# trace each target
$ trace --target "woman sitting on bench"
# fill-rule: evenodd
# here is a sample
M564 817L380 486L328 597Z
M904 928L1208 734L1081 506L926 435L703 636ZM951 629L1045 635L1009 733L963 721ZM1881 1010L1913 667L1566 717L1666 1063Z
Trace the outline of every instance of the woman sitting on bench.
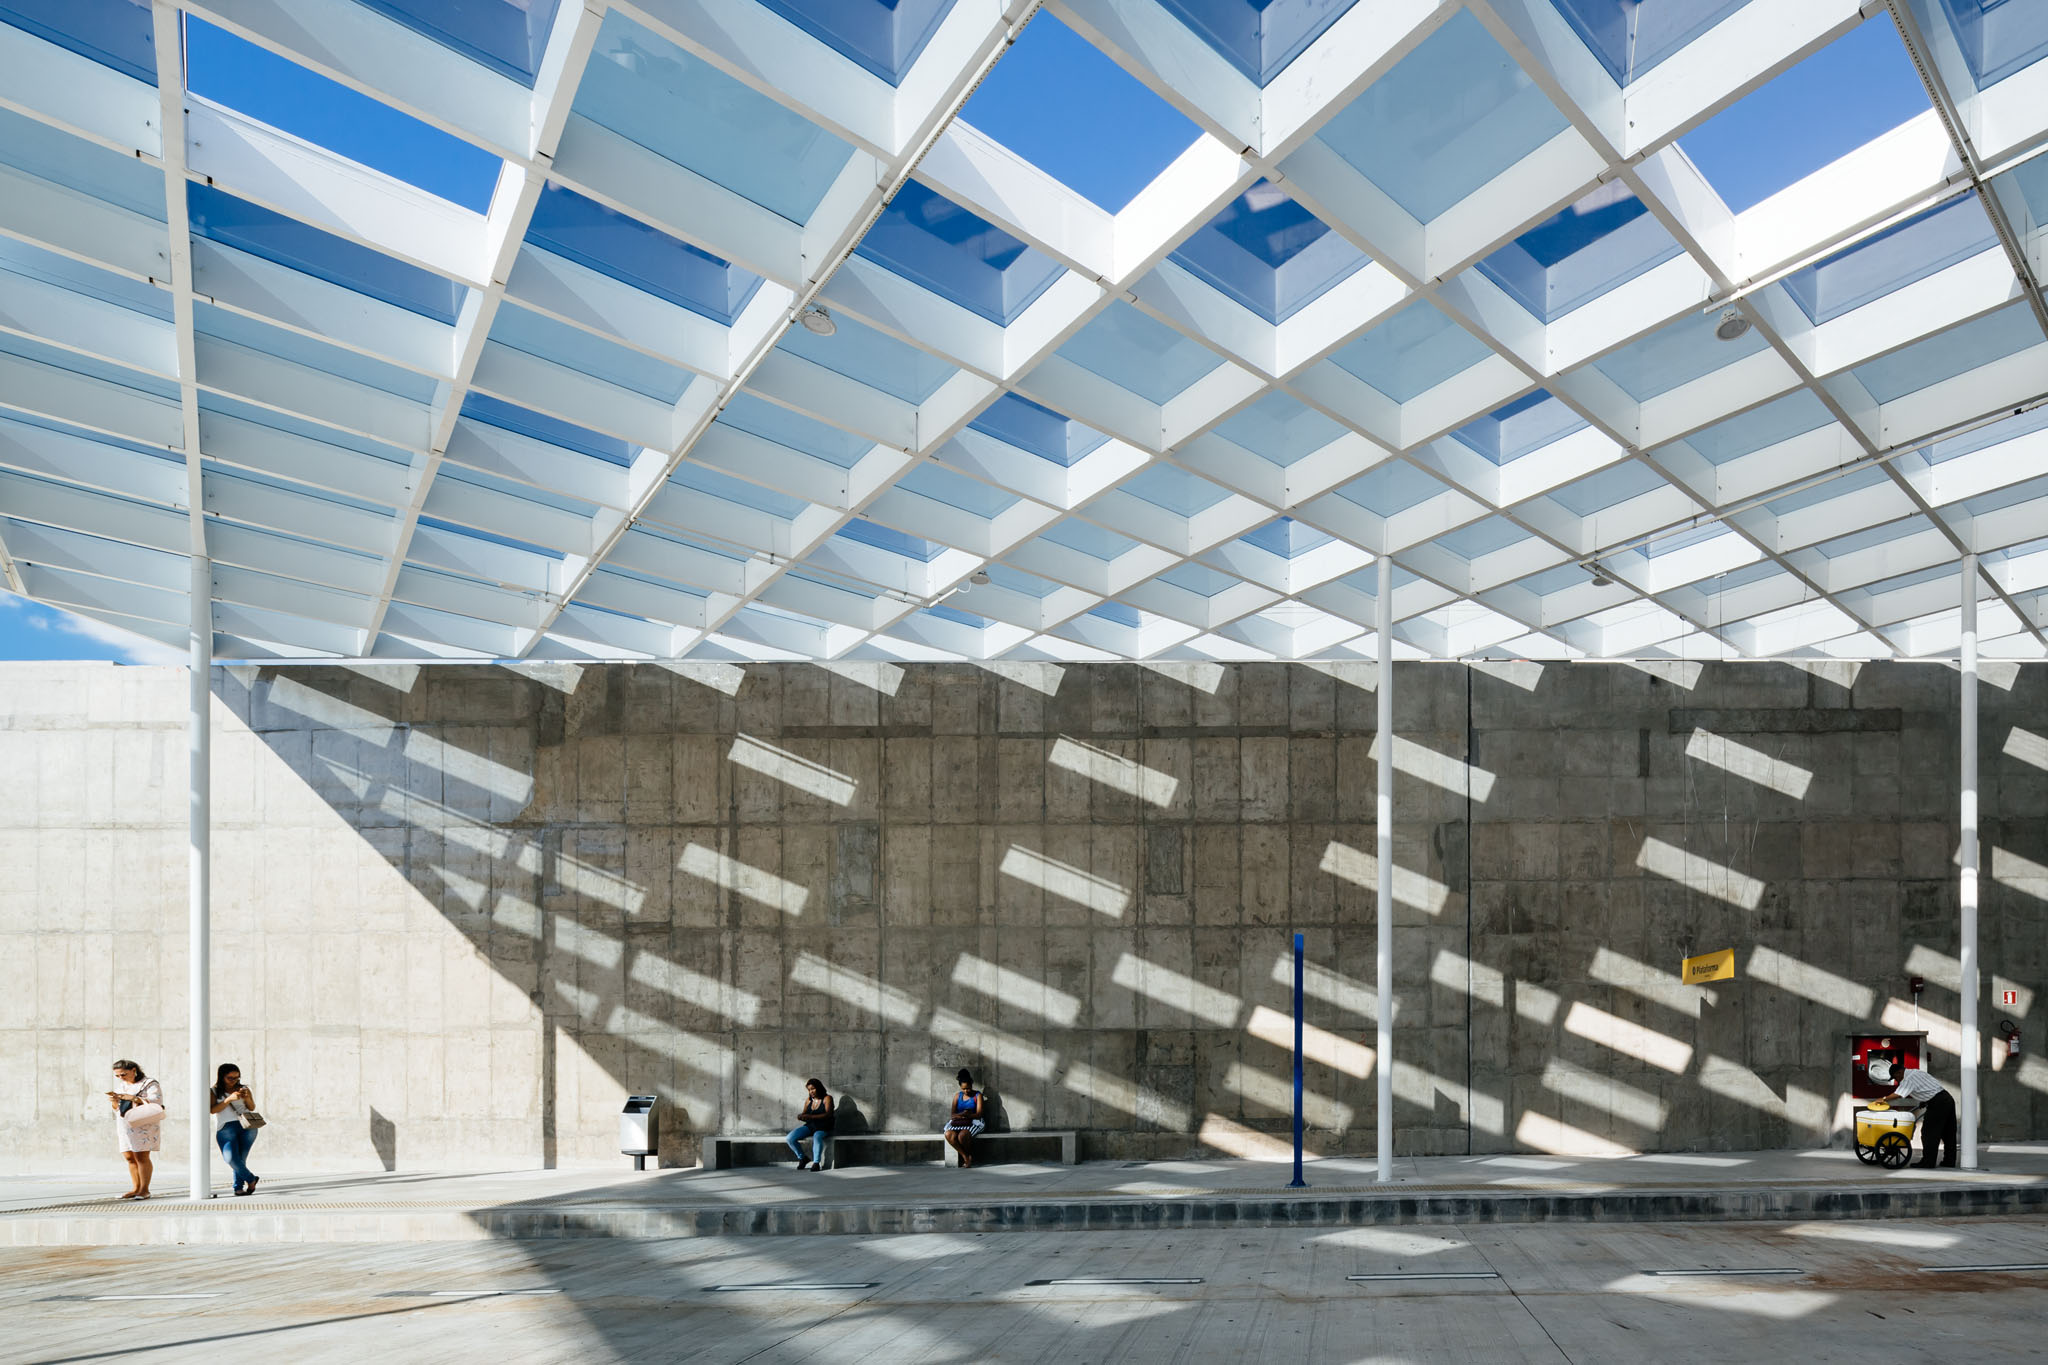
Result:
M786 1143L798 1158L797 1170L815 1169L822 1170L822 1159L826 1139L834 1129L834 1102L821 1081L813 1078L806 1081L807 1096L800 1113L799 1125L786 1136ZM800 1143L808 1137L812 1145L812 1157L806 1161Z
M974 1089L971 1073L963 1068L957 1074L959 1093L954 1097L951 1116L943 1132L944 1140L958 1152L960 1168L970 1168L973 1164L974 1138L984 1130L983 1094Z

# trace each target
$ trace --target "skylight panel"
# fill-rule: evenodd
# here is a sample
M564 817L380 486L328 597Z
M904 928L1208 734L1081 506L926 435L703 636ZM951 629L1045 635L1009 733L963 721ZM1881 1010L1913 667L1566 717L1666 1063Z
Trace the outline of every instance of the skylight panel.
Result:
M187 88L193 93L478 213L488 210L503 165L498 157L195 17L186 16Z
M1276 326L1369 262L1365 254L1268 181L1262 178L1188 239L1169 259Z
M202 414L219 414L308 439L324 445L368 456L399 466L409 466L414 458L412 452L351 432L329 427L273 409L261 407L226 395L203 389L198 393L198 405ZM212 424L202 418L201 431L203 442L211 433Z
M1552 321L1681 254L1682 247L1620 179L1600 186L1478 263L1477 269L1541 321Z
M1793 512L1820 505L1844 496L1888 483L1888 477L1881 468L1865 467L1829 480L1790 492L1765 504L1766 510L1774 516L1781 517Z
M1578 517L1588 517L1631 499L1669 486L1655 471L1639 463L1620 463L1585 478L1551 491L1549 498Z
M892 86L898 85L950 11L955 0L759 0L762 5L817 38Z
M1850 372L1876 401L1884 403L1957 376L2004 357L2044 343L2044 335L2025 302L2015 302L1981 319L1919 341L1892 353L1853 368Z
M1945 24L1953 35L1978 89L1984 89L2048 56L2048 9L2032 0L1909 0L1910 7L1924 28L1932 22Z
M1685 443L1710 462L1718 466L1831 424L1834 416L1810 389L1801 390L1686 436Z
M1691 314L1595 362L1595 368L1636 401L1641 403L1723 368L1748 355L1767 348L1768 343L1755 328L1732 341L1724 341L1715 336L1716 314Z
M1292 559L1333 542L1335 537L1288 517L1282 517L1242 534L1239 540L1283 558Z
M137 156L119 153L8 109L0 108L0 166L11 166L30 175L160 222L165 219L162 170Z
M786 521L793 520L812 505L800 498L726 476L699 465L685 462L674 471L668 482L680 488L767 513Z
M1331 120L1320 133L1322 140L1418 221L1427 224L1568 127L1568 121L1471 13L1460 8L1447 22Z
M560 0L477 0L451 5L443 0L358 0L362 3L456 52L531 88Z
M198 335L210 337L424 404L433 400L437 382L435 378L264 323L200 300L194 308L194 330Z
M1120 211L1201 135L1198 127L1047 11L1040 10L964 106L960 118L1112 214Z
M1120 485L1121 491L1185 518L1192 517L1232 496L1228 490L1172 466L1155 464L1141 471Z
M1056 352L1061 356L1151 402L1163 405L1192 386L1223 363L1213 351L1125 303L1117 301L1092 319Z
M58 254L26 242L0 236L0 270L51 285L168 323L173 317L172 297L166 290Z
M1918 452L1920 458L1931 464L1944 462L1981 451L2028 434L2048 428L2048 406L2039 406L1932 443Z
M911 404L921 404L956 372L953 366L924 351L851 320L839 318L833 335L823 336L797 325L788 329L776 348L797 356Z
M574 112L794 223L806 222L851 155L852 147L780 104L614 11L603 20L588 69L573 101Z
M1020 501L1017 495L987 483L958 474L936 463L928 462L913 467L897 480L895 488L971 513L985 520L992 520Z
M1998 245L1996 235L1975 191L1966 191L1951 200L1861 242L1843 252L1783 279L1783 286L1813 323L1824 323Z
M525 239L531 244L728 326L758 291L762 278L734 264L551 182L542 191Z
M1417 300L1335 353L1330 360L1397 403L1405 403L1493 354L1486 345L1426 300Z
M468 290L448 279L237 198L211 186L195 183L186 187L192 233L449 325L454 323Z
M1159 581L1206 598L1212 597L1241 585L1243 581L1232 576L1196 563L1183 563L1157 576Z
M1112 560L1138 546L1138 542L1092 523L1069 517L1055 523L1042 532L1040 538L1051 543L1106 562Z
M26 31L152 86L156 80L153 18L148 0L7 0L0 4L0 21Z
M629 466L637 448L627 442L476 392L470 392L465 398L461 412L462 418L481 422L587 455L617 466Z
M33 338L0 331L0 354L7 354L149 394L176 402L179 392L177 382L168 378L63 349Z
M872 442L815 420L748 393L735 394L716 420L722 424L828 462L842 468L851 468L875 448Z
M1866 22L1683 136L1678 143L1731 210L1739 213L1930 109L1925 89L1890 18L1881 15Z
M1263 88L1351 8L1357 0L1160 0L1160 4L1222 55L1248 79Z
M946 551L946 546L855 517L836 533L840 537L887 551L919 563L927 563Z
M1414 466L1401 461L1389 461L1335 490L1337 495L1382 517L1390 517L1416 506L1446 491L1446 486Z
M1021 396L1005 392L970 423L970 428L1067 468L1109 440L1105 434Z
M1506 464L1589 426L1586 420L1548 392L1539 389L1452 432L1454 438L1498 464Z
M1682 49L1686 44L1741 8L1748 0L1551 0L1618 84L1628 85Z
M1271 392L1216 426L1215 432L1232 443L1280 466L1289 466L1348 434L1346 427L1285 393Z
M507 301L500 307L491 324L489 340L617 386L672 404L679 399L691 380L689 373L640 352Z
M1470 563L1490 554L1529 539L1527 533L1503 517L1494 516L1485 518L1453 531L1437 536L1433 543Z
M1058 279L1065 269L1050 257L916 181L904 184L859 245L856 253L991 321L1006 326Z
M470 526L462 525L423 515L418 518L418 525L447 534L466 537L487 543L517 550L559 562L565 558L563 552L549 547L512 538Z

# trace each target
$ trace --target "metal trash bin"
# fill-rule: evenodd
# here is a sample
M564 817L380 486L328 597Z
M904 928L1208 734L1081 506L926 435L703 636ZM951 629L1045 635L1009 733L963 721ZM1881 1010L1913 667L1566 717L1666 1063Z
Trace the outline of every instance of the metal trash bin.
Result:
M633 1157L635 1170L645 1170L645 1159L658 1153L658 1124L655 1109L658 1097L651 1095L629 1095L619 1118L619 1133L622 1153Z

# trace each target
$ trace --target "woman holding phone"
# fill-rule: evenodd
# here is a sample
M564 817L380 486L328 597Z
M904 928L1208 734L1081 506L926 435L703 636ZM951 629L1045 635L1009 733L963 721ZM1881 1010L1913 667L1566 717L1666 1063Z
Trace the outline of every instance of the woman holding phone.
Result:
M119 1148L128 1166L132 1189L120 1197L125 1200L149 1199L154 1153L160 1149L162 1120L165 1113L160 1083L147 1077L135 1061L123 1059L113 1064L116 1087L105 1092L115 1116Z
M242 1079L238 1067L232 1063L223 1063L217 1068L216 1081L210 1091L210 1110L216 1121L216 1142L234 1177L234 1193L237 1197L252 1194L259 1180L248 1168L245 1160L257 1136L260 1119L256 1114L252 1093Z

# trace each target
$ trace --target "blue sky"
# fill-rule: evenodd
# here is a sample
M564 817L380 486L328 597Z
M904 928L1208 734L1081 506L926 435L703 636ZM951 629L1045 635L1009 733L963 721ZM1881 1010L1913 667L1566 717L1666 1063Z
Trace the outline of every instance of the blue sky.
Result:
M964 119L1110 211L1120 210L1199 135L1195 125L1048 13L1041 13L969 101ZM1742 210L1928 108L1926 97L1889 19L1875 18L1681 138L1680 145L1734 209ZM497 158L194 18L187 29L191 89L474 210L486 209L500 168ZM176 652L52 608L0 593L0 660L60 658L175 662Z

